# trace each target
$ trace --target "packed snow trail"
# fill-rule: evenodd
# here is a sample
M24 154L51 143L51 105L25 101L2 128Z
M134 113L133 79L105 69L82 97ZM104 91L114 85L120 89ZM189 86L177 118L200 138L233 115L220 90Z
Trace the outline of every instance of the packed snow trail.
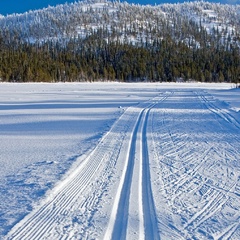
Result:
M54 188L48 196L35 210L16 225L8 234L7 239L125 239L159 239L163 240L188 239L240 239L240 165L239 161L240 143L240 126L239 121L223 103L214 98L206 91L191 89L171 89L160 92L158 96L150 100L125 109L122 115L89 155L81 157L79 167Z
M120 152L125 155L127 169L126 178L124 181L123 191L120 202L123 206L118 206L118 211L117 218L121 219L121 224L125 223L128 215L129 198L130 196L129 190L132 182L131 176L133 173L134 159L137 134L139 130L139 124L146 125L146 110L154 105L151 101L145 103L141 103L137 106L128 108L118 120L107 134L103 138L93 151L83 160L81 165L64 180L55 187L47 198L35 210L16 225L9 233L7 239L57 239L62 238L66 239L77 238L83 238L89 235L88 229L91 225L94 214L96 212L102 197L106 190L113 173L114 167L119 158ZM124 233L117 233L119 227L115 223L114 235L126 237L127 228L126 224L122 226ZM123 145L130 145L130 152L124 151ZM124 205L125 211L125 217L122 217L120 211ZM150 182L150 177L148 172L144 178L148 181L147 186ZM143 211L146 211L147 206L143 206ZM149 226L145 224L144 230ZM138 142L143 140L138 138ZM157 222L153 226L157 227ZM145 153L148 150L144 149ZM124 198L127 204L123 201Z
M114 226L111 224L104 239L127 239L131 238L132 234L130 231L129 236L127 238L128 224L128 218L132 215L129 212L129 201L131 198L131 193L136 191L132 184L133 180L132 180L134 172L135 171L139 177L137 180L139 184L137 190L138 190L137 194L133 194L133 198L138 196L138 203L139 207L138 211L139 225L138 230L139 228L138 236L139 234L139 239L159 239L159 235L157 221L152 194L151 187L148 153L147 147L146 134L146 129L149 110L156 104L152 104L141 111L139 117L137 121L131 138L126 170L122 177L123 178L123 184L120 184L119 189L121 192L119 198L116 198L117 212L113 211L112 219L116 215L115 219ZM141 153L137 160L137 153ZM138 166L134 162L139 160Z
M142 161L143 159L142 168L142 176L143 174L142 188L143 202L144 224L145 230L147 234L145 239L152 239L156 240L159 239L159 233L156 213L154 199L153 199L151 183L150 169L150 165L148 149L147 140L147 123L149 114L149 110L148 110L145 123L143 128L143 132L141 141L143 145L142 152Z
M131 140L130 145L129 153L127 161L127 167L126 172L124 177L124 181L122 186L120 198L119 199L118 208L114 225L113 233L111 237L111 239L124 239L126 238L127 230L128 219L129 203L130 193L132 180L134 165L134 157L136 149L136 145L137 133L139 128L140 122L142 118L143 112L141 112L133 131Z

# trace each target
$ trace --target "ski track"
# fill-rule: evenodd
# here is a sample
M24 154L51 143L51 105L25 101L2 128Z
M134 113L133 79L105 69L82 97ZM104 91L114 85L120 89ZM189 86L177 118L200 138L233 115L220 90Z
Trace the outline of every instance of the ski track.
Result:
M112 230L110 223L105 236L106 240L110 236L114 239L125 239L128 229L128 224L129 200L131 197L131 188L133 171L137 171L142 177L138 195L139 209L143 213L139 215L139 237L142 239L149 236L153 239L159 239L158 227L151 187L148 153L146 139L146 129L149 111L155 104L156 98L145 103L141 103L136 107L129 107L118 120L107 134L103 138L97 146L76 170L62 182L52 190L51 195L46 198L38 207L15 226L8 235L6 239L71 239L86 238L90 237L88 230L92 225L92 220L103 195L106 190L120 153L122 145L129 140L129 151L125 153L126 157L126 168L123 172L122 181L119 185L120 197L115 199L117 209L112 212L117 211ZM134 168L135 154L140 150L142 160L141 173ZM140 146L140 149L136 149L136 145ZM164 95L162 102L166 97ZM130 132L130 140L128 137Z
M50 195L30 214L21 221L11 230L6 239L96 239L102 236L105 240L114 239L240 239L240 166L239 161L240 123L226 109L222 109L206 91L186 90L162 91L157 97L126 109L110 130L101 140L94 150L88 155L79 167L53 189ZM110 189L116 189L114 197L108 203L111 209L107 216L107 224L101 229L102 233L90 232L95 228L94 215L104 203L103 199ZM119 179L111 180L115 173L119 172Z
M127 155L128 160L126 162L125 168L122 175L115 200L111 217L111 221L108 226L104 239L130 239L134 233L131 232L131 227L128 226L131 221L129 212L131 211L130 206L131 193L136 191L133 186L133 175L135 174L139 176L138 194L132 194L138 196L138 220L139 230L137 234L139 239L160 239L154 201L151 188L151 180L149 166L147 140L147 127L148 117L150 109L154 107L157 103L149 103L148 106L142 108L140 112L129 142L129 147ZM163 97L160 101L164 101L167 97ZM141 156L137 156L139 152ZM159 100L155 99L154 102ZM135 161L139 160L139 162Z
M167 203L166 208L170 214L161 209L157 206L157 211L164 215L172 221L172 226L166 226L161 224L160 232L169 232L169 228L181 237L185 239L239 239L239 221L240 217L239 178L240 170L238 161L239 157L239 123L227 110L219 108L211 96L206 96L207 93L203 92L177 91L173 97L168 99L169 107L160 106L153 111L154 118L163 119L158 122L154 122L151 130L156 154L155 159L158 165L158 171L160 189L163 201ZM189 110L189 117L193 121L177 121L177 119L184 119L180 111L175 117L170 109L179 109L187 107L185 113ZM198 119L199 114L194 111L202 112L202 119L205 114L205 120ZM166 235L164 239L175 239L170 235ZM210 133L207 137L203 134L206 130ZM194 129L198 129L197 133Z
M8 239L35 239L54 238L64 233L65 237L69 238L67 230L74 226L74 222L83 221L81 228L83 233L89 224L91 217L88 216L89 210L95 207L104 191L106 183L117 159L125 133L128 129L129 126L121 123L125 121L129 121L133 114L128 114L128 110L118 121L113 127L111 131L104 137L95 149L86 159L82 165L54 190L51 196L35 211L20 222L10 233ZM79 232L75 233L79 236ZM118 135L116 138L116 132Z
M143 204L144 224L145 232L147 233L146 238L147 239L153 239L155 240L160 239L158 229L157 219L155 205L152 192L151 181L149 154L148 150L147 139L147 123L146 125L149 115L149 109L146 114L146 118L145 123L143 127L143 132L141 142L143 143L142 154L142 161L143 159L142 166L142 186Z

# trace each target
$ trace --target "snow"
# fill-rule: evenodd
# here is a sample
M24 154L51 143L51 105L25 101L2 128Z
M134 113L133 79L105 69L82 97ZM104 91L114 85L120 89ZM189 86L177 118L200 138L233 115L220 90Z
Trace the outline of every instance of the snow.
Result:
M129 239L219 239L239 239L240 235L239 215L240 209L240 166L239 162L240 142L240 103L239 99L240 89L236 89L230 84L176 83L138 83L134 84L118 83L65 83L53 84L37 83L18 84L0 83L0 146L1 150L0 161L0 238L13 239L83 239L107 239L125 237Z

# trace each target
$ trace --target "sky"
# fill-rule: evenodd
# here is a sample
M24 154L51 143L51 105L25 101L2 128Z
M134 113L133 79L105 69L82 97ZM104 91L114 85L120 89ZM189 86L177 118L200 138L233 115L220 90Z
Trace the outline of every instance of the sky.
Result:
M45 7L51 6L55 6L58 4L63 4L67 2L69 3L77 1L75 0L0 0L0 14L5 15L15 13L22 13L31 10L41 9ZM184 2L184 0L126 0L127 2L132 3L146 4L150 4L155 5L153 4L169 3ZM236 3L240 4L240 0L209 0L208 1L212 2L216 2L227 3L225 2L232 3Z
M67 2L72 3L70 2L75 2L75 0L0 0L0 14L5 15L15 13L22 13L31 10L41 9L45 7L51 6L55 6L58 4L63 4Z

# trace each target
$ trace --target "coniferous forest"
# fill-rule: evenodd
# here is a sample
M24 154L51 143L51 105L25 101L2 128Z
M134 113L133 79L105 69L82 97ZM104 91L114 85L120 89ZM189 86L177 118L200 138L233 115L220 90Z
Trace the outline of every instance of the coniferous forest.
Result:
M15 82L30 82L85 81L121 81L125 82L134 81L156 81L160 82L175 81L228 82L238 83L240 79L240 58L239 35L237 31L231 32L225 29L225 35L218 29L213 29L210 34L201 24L185 18L177 21L167 21L157 18L158 23L152 24L148 23L147 28L141 24L136 26L136 21L127 26L121 25L122 29L107 25L105 27L91 28L84 37L73 35L67 39L49 37L43 40L33 41L26 40L21 31L5 29L0 32L0 81ZM129 41L130 37L136 40Z

